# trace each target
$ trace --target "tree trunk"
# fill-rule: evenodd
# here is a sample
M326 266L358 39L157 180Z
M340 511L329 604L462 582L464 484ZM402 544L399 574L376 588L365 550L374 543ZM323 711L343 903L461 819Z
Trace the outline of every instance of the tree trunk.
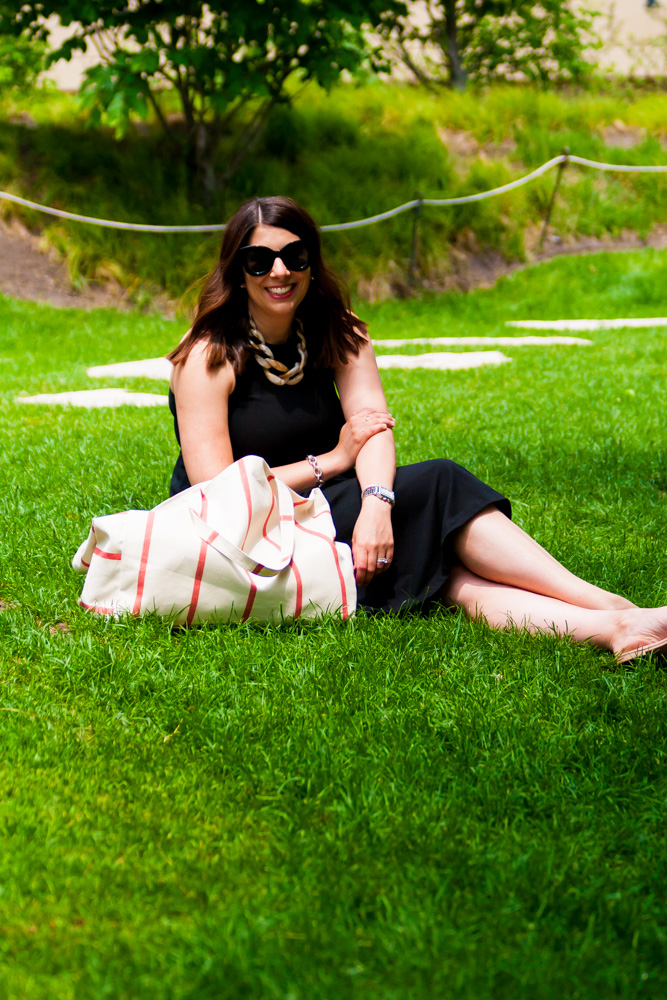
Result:
M227 183L254 149L265 127L270 111L275 105L275 99L268 99L239 127L238 120L235 128L231 128L229 118L225 124L219 121L210 123L196 122L188 129L186 159L190 199L203 205L210 204L216 194L223 190ZM215 157L223 138L225 142L225 167L220 171L215 170ZM232 138L236 131L236 141Z
M457 31L457 21L456 0L444 0L445 18L445 33L446 47L441 44L446 57L449 70L450 86L462 92L466 87L467 77L461 63L458 46Z
M204 123L198 122L192 129L188 130L186 154L186 163L188 179L189 196L193 202L204 205L210 204L213 200L217 189L216 176L214 162L219 140L215 130L210 129Z
M204 124L200 123L197 128L196 141L197 171L195 181L204 203L209 203L213 199L216 189L216 179L214 161L218 144L217 135L207 128Z

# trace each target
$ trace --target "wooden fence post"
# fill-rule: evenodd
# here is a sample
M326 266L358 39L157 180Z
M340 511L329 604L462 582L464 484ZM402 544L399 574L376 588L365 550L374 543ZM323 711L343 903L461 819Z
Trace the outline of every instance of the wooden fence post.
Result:
M569 152L569 147L564 147L562 151L565 158L559 165L555 182L538 245L538 250L542 250L551 219L552 213L564 171L568 163Z
M419 232L419 222L423 206L422 204L423 196L421 192L417 192L415 196L419 203L414 208L411 247L409 266L408 283L410 288L414 288L416 276L417 255Z

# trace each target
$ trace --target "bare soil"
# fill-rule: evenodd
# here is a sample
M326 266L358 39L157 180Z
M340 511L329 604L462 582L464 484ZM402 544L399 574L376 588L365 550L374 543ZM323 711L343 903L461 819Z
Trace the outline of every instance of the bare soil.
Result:
M447 271L418 276L411 287L402 274L382 276L359 284L359 295L371 301L394 295L405 296L419 289L465 291L480 287L491 287L500 277L540 261L567 254L589 254L604 251L623 251L646 247L667 248L667 226L657 226L647 238L642 240L635 232L625 231L615 238L596 238L588 237L566 240L550 235L540 247L540 228L526 235L527 258L525 262L507 261L499 252L479 249L472 233L465 231L451 248ZM15 219L8 223L0 221L0 292L17 298L48 303L56 307L88 309L108 307L123 309L134 308L126 290L116 282L89 282L81 290L73 289L66 264L52 252L44 249L38 236L30 232ZM154 303L156 309L166 315L173 315L176 304L163 296Z
M0 221L0 292L17 298L48 303L57 307L71 307L87 309L102 307L128 308L127 293L118 283L88 283L79 291L73 288L65 262L52 252L45 251L41 245L40 237L31 233L16 219L9 222Z
M655 226L647 238L641 238L634 232L627 230L614 237L581 237L564 239L549 233L541 244L541 227L537 226L525 234L526 257L524 261L508 260L498 251L479 248L474 233L463 231L451 247L448 261L445 268L416 276L412 285L407 281L404 272L397 267L394 272L358 282L359 296L373 302L392 296L406 297L421 289L435 291L469 291L475 288L491 288L499 278L537 263L566 255L593 254L601 252L628 251L651 247L660 249L667 248L667 225Z
M539 262L565 255L594 254L602 252L635 250L650 247L661 249L667 248L667 225L656 226L645 239L632 230L624 230L617 237L606 236L601 238L581 236L563 239L553 234L548 234L542 243L541 239L542 227L536 226L525 234L526 260L522 262L505 260L499 252L478 250L473 233L464 232L454 244L451 251L453 265L451 273L444 279L444 288L467 290L477 287L490 287L502 276ZM435 286L439 287L436 277Z

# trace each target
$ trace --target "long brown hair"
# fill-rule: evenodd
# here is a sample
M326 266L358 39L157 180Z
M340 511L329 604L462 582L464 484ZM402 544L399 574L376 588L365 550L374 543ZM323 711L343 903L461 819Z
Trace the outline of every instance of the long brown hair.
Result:
M319 231L309 214L289 197L252 198L239 208L225 228L218 262L209 275L200 296L193 325L188 334L167 357L175 364L184 361L196 343L203 339L208 340L207 367L214 368L229 361L237 375L244 370L250 348L248 344L249 321L247 296L243 285L244 275L238 256L239 249L248 243L253 230L259 225L273 226L287 230L302 240L308 248L312 279L305 297L298 307L296 315L302 322L310 354L317 366L333 367L344 363L350 353L358 354L366 335L366 325L351 314L347 291L323 262Z

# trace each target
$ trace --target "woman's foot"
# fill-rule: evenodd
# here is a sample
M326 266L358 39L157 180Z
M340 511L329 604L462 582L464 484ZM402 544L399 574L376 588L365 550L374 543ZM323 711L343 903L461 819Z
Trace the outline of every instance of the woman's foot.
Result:
M667 658L667 606L656 608L630 610L621 616L613 637L611 648L620 664L628 663L641 656L645 656L652 652L663 658Z

